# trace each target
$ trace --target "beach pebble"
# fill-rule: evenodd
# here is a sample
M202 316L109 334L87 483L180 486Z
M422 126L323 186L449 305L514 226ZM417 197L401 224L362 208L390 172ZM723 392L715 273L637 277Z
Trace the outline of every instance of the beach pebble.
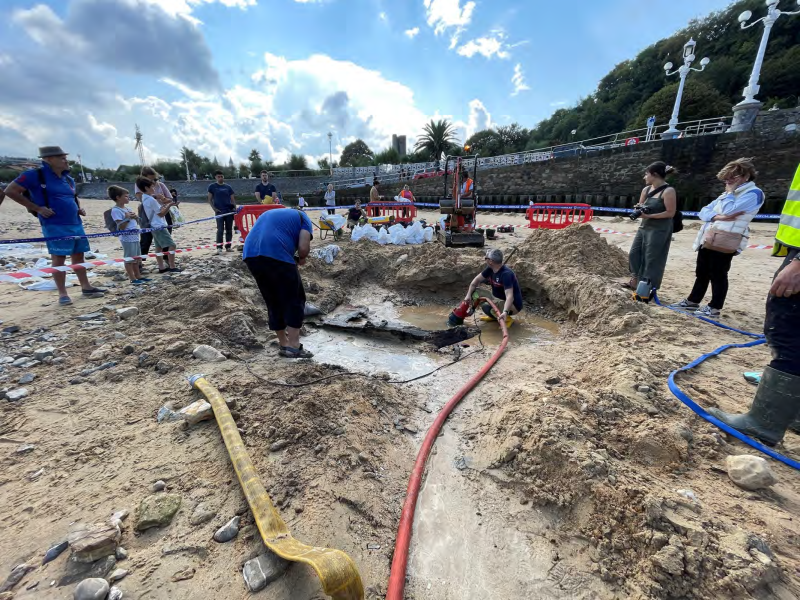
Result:
M24 375L19 378L18 383L20 385L28 384L33 382L36 376L35 374L31 373L25 373Z
M243 577L249 590L254 593L263 589L270 583L276 580L287 570L289 563L272 552L268 550L267 552L246 562L243 569Z
M51 346L48 346L35 350L32 357L36 360L43 361L45 358L54 356L55 348Z
M128 575L129 571L125 569L117 568L109 575L108 580L110 582L116 582L122 579Z
M115 586L112 586L109 591L108 600L123 600L123 594L122 590Z
M240 516L235 516L227 523L215 532L213 539L219 543L225 543L235 538L239 532Z
M109 584L105 579L95 578L82 580L76 587L73 593L74 600L104 600L107 596L109 592Z
M152 484L151 489L152 492L158 492L163 491L166 487L166 483L162 480L158 480Z

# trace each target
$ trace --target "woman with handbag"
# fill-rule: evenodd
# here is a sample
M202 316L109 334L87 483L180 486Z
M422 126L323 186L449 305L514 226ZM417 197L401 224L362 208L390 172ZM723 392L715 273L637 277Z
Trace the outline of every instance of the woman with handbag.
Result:
M702 209L699 214L699 219L704 222L693 245L697 255L696 278L692 291L687 298L671 306L684 310L693 310L697 316L718 317L724 305L728 289L728 275L733 257L745 250L749 240L749 224L758 212L764 201L764 193L753 183L757 174L751 158L741 158L727 164L716 177L725 184L725 191L713 202ZM712 289L712 297L707 306L700 308L700 304L710 284Z
M674 172L673 168L660 161L649 165L645 171L644 180L648 185L642 190L639 202L631 215L632 219L641 218L641 223L629 253L629 267L633 275L628 286L635 290L636 300L647 301L652 297L653 290L660 288L666 265L673 232L673 222L677 208L677 198L675 190L665 180L666 175Z

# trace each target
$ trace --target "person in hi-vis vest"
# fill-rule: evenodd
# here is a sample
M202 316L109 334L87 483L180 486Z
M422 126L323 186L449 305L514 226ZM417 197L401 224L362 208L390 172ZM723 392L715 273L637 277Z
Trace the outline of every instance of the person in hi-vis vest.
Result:
M772 447L782 440L787 429L800 433L800 166L799 164L784 205L772 255L782 257L783 261L774 278L767 300L764 333L772 354L772 360L763 373L756 395L748 412L742 415L726 413L712 407L708 412L731 427Z

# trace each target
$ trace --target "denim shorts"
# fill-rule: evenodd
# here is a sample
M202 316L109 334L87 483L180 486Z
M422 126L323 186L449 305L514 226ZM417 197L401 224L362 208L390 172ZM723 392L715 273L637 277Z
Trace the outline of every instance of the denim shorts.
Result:
M50 241L46 242L49 254L56 256L70 256L76 254L82 254L90 251L90 245L88 239L84 237L79 238ZM85 231L82 224L73 225L53 224L48 224L42 221L42 231L43 237L85 236Z
M135 257L141 255L141 247L139 241L132 241L130 242L122 241L123 255L124 258L130 258Z

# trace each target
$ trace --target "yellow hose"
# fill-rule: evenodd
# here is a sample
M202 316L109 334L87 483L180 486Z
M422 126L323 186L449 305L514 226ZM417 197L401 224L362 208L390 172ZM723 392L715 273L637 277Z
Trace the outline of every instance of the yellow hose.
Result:
M289 561L306 563L315 570L321 581L324 592L335 600L364 600L364 591L360 575L354 561L341 550L308 546L292 537L285 523L280 516L260 480L245 448L237 427L223 398L217 389L206 380L203 375L193 375L189 380L194 387L200 390L211 404L232 463L265 545L279 556Z

